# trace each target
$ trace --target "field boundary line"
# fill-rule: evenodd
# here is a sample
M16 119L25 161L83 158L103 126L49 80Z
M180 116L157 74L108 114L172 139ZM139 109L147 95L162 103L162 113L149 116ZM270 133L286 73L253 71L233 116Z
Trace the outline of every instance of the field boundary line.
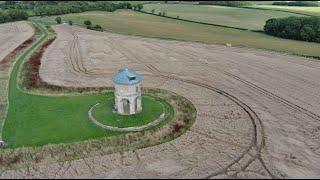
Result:
M196 23L200 24L213 26L227 28L239 30L246 31L250 31L250 29L245 28L241 28L237 27L229 26L219 24L209 23L204 22L196 21L180 18L173 17L164 15L165 16L163 16L156 14L151 13L144 11L139 11L135 10L133 11L143 13L156 16L161 17L172 19L188 22Z
M309 16L310 17L315 17L313 16L317 17L317 16L309 14L307 14L296 12L284 10L276 9L261 8L259 7L236 7L238 8L251 9L262 10L277 11L282 12L291 13L299 15Z

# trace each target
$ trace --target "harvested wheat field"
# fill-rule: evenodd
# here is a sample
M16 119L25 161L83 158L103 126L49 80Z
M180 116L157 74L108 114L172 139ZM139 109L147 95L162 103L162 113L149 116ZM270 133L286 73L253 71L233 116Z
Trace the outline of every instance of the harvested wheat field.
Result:
M4 24L0 24L0 61L4 59L4 57L17 47L19 45L30 37L33 33L33 28L27 23L22 21L20 22L8 23Z
M315 178L320 176L320 81L320 61L279 53L243 48L228 47L217 45L208 45L197 43L152 39L101 32L97 32L70 26L60 25L53 27L58 35L57 39L48 49L43 57L40 71L42 79L48 83L63 86L91 87L96 86L112 86L111 78L119 68L124 67L136 70L142 74L144 87L151 87L169 90L184 96L194 104L197 110L197 118L195 123L187 133L170 142L132 152L120 153L76 160L69 162L44 165L30 169L22 169L3 172L1 178L12 177L37 177L46 178L50 177L79 178L87 177L108 178L126 178L130 177L143 178L219 178L228 177L273 178L277 177L292 178Z

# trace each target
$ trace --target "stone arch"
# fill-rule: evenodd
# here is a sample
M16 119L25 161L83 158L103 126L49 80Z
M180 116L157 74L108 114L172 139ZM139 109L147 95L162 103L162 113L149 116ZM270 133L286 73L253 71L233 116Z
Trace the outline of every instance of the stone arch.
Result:
M123 113L128 114L130 114L130 101L129 100L124 98L124 99L121 100L121 101L123 108Z

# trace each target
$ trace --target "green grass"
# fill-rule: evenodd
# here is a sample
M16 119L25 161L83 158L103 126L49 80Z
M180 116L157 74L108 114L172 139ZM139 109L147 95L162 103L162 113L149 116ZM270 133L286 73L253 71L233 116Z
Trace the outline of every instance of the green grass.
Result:
M153 98L154 97L147 96L143 96L142 99L142 105L143 111L137 114L131 115L130 116L126 115L120 115L112 112L112 110L114 103L114 98L109 98L108 100L104 100L103 103L99 104L93 111L93 116L102 123L106 125L124 128L124 127L128 127L141 126L149 123L159 118L159 116L163 113L164 107L167 108L167 111L173 113L173 108L170 106L164 106L165 101L164 103L162 100Z
M103 102L105 98L113 94L98 94L79 96L48 97L31 95L23 93L19 93L14 99L10 99L10 105L8 114L3 133L3 138L11 147L24 146L35 146L44 145L50 143L65 143L102 137L116 135L117 133L102 130L94 125L88 120L87 113L89 107L98 102Z
M290 6L284 6L266 5L255 5L253 6L249 6L251 7L265 9L275 10L284 11L292 12L297 13L308 14L306 15L320 16L320 7L308 7Z
M148 37L153 37L167 39L171 39L201 42L211 44L223 44L230 43L234 46L241 46L255 48L272 50L308 56L313 56L320 57L320 44L293 40L283 39L256 32L244 31L194 23L165 18L136 12L128 10L120 10L112 13L104 12L91 12L72 14L61 16L64 21L72 20L76 24L83 26L83 20L91 20L93 24L99 24L107 31L124 34L145 36ZM55 24L54 18L54 17L42 18L37 17L36 19L49 24Z
M167 16L174 17L180 16L178 18L201 22L210 23L228 26L248 29L257 30L262 30L265 24L266 20L272 18L276 18L292 16L294 15L297 16L296 14L284 12L263 10L253 9L248 9L232 7L223 6L205 5L194 5L172 4L146 4L142 10L150 13L152 9L155 9L155 14L165 11Z

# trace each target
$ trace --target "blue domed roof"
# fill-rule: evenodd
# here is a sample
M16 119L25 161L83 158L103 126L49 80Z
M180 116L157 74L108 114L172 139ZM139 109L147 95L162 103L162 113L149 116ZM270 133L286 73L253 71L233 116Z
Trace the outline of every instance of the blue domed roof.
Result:
M130 70L126 68L127 69L120 69L117 73L113 78L113 82L117 84L130 85L136 84L141 82L141 75L134 71Z

